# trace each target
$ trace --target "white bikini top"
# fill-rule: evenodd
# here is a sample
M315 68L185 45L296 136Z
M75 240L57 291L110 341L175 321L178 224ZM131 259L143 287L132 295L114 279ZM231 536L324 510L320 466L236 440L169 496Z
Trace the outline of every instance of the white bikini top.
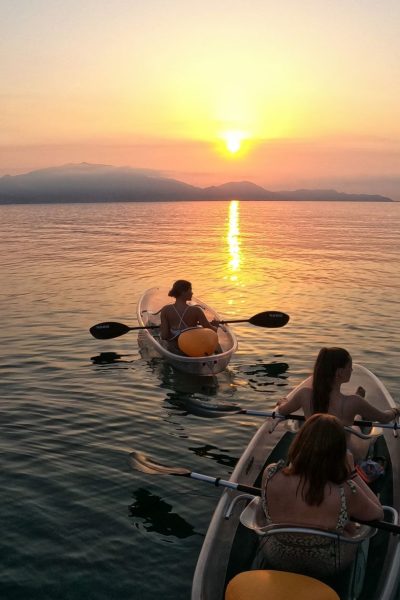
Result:
M185 323L184 318L184 316L189 308L190 308L190 305L187 305L181 316L175 305L172 305L180 320L179 321L178 327L172 328L170 328L170 329L172 336L171 340L172 339L176 337L185 330L189 328L189 326Z

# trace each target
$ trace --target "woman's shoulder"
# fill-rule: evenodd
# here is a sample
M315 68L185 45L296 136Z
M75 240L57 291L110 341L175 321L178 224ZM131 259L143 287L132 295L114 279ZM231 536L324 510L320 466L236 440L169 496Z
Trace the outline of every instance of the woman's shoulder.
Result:
M160 312L163 314L165 314L171 312L173 309L173 304L167 304L162 307Z
M174 313L173 306L172 304L166 304L168 305L163 306L161 310L160 311L160 317L162 321L167 321L169 322Z
M366 400L362 397L359 395L355 393L347 394L343 394L342 392L342 397L345 402L345 407L350 407L356 409L354 410L358 410L360 406L362 406L366 404Z
M281 402L285 403L294 398L301 401L306 399L308 400L311 396L312 392L312 388L303 386L296 390L297 391L293 391Z
M196 305L190 304L187 305L187 310L194 313L197 312L197 313L202 312L203 312L200 306L195 304Z
M299 388L295 394L296 397L302 399L308 399L311 397L312 393L312 387L310 386L301 386L303 387Z

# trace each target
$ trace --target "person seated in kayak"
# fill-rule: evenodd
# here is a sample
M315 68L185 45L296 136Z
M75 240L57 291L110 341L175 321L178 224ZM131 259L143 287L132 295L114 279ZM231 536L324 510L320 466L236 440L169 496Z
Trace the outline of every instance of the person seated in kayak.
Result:
M268 465L264 471L262 482L262 504L267 523L289 524L351 534L355 529L355 524L350 522L350 518L366 521L383 519L384 514L383 509L377 497L355 471L351 456L347 451L346 436L341 422L333 415L316 413L309 418L294 439L289 449L287 463L283 461Z
M299 389L290 400L283 398L277 403L277 409L281 415L286 415L302 409L306 418L315 413L328 413L334 415L346 426L351 426L355 418L360 415L363 419L387 423L396 418L400 413L400 407L381 411L372 405L364 398L365 390L360 386L354 394L345 394L341 392L341 385L349 381L352 373L352 359L348 351L342 348L334 347L324 348L320 350L314 366L311 385Z
M346 537L351 537L358 532L355 523L349 520L371 521L383 519L384 511L378 499L354 470L350 455L347 451L345 431L340 421L332 415L317 413L310 417L294 439L289 449L287 461L270 464L264 470L262 481L261 511L267 526L273 525L312 528L337 534ZM295 571L300 568L301 572L317 576L332 576L352 563L357 550L357 545L341 543L311 533L287 532L263 538L262 552L267 556L269 567Z
M198 306L189 305L188 303L192 298L192 284L188 281L182 280L175 281L171 290L169 291L168 296L175 298L174 304L169 304L163 307L160 314L161 319L160 334L162 339L176 352L177 346L176 341L179 335L185 330L199 326L217 331L218 321L209 322L202 309Z

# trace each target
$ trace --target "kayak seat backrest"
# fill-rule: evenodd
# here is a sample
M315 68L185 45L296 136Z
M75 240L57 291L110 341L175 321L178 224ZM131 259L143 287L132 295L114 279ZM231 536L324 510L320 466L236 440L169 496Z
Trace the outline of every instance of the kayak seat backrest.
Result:
M266 561L266 566L270 568L305 574L314 577L330 577L346 569L354 560L361 543L375 535L376 530L364 525L358 527L356 533L351 536L344 536L333 532L298 526L274 524L267 525L263 513L260 498L255 498L241 513L240 521L245 526L253 530L260 537L260 551Z
M345 427L348 449L352 452L355 462L366 459L368 455L372 454L373 452L374 445L379 437L381 437L383 433L383 429L378 427L369 428L368 431L355 426L351 427L347 426Z

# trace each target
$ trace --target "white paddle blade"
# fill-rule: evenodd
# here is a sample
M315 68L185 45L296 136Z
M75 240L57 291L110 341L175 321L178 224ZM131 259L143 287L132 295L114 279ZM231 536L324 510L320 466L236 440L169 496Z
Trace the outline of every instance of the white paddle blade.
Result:
M189 476L191 472L187 469L180 467L173 467L154 462L142 453L134 451L129 456L129 463L132 469L140 471L144 473L151 474L169 474L174 475Z

